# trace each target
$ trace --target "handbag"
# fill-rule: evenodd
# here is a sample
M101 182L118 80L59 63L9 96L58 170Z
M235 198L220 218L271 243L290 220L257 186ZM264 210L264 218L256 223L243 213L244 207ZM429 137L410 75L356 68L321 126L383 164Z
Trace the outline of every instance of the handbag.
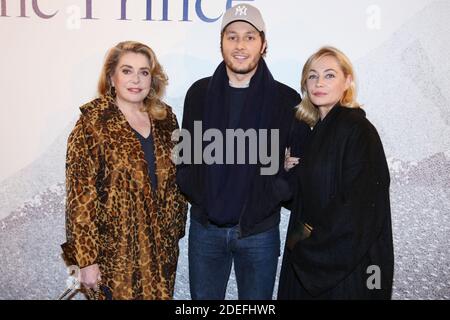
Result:
M110 288L106 285L99 281L95 290L87 288L87 289L82 291L87 294L88 300L99 300L100 295L101 293L106 300L112 300L112 293ZM80 287L80 283L76 278L71 277L72 281L70 286L58 297L58 300L70 300L77 292L81 291Z
M62 294L58 298L58 300L64 300L67 296L67 300L73 297L77 292L81 291L86 294L89 300L99 300L99 296L101 293L106 300L112 300L112 293L110 288L100 281L101 282L97 282L97 286L95 290L87 288L80 289L81 284L77 277L70 273L68 281L68 286ZM76 260L73 254L75 251L71 244L67 242L61 245L63 252L63 257L66 263L72 266L76 266Z

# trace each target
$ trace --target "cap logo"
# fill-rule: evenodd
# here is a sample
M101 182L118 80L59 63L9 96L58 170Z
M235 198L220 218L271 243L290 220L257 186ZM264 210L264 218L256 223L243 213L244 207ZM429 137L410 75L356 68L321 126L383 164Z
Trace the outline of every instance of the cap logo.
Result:
M236 6L235 16L239 16L238 15L242 16L242 15L246 16L247 14L247 9L249 9L245 6L238 6L237 8Z

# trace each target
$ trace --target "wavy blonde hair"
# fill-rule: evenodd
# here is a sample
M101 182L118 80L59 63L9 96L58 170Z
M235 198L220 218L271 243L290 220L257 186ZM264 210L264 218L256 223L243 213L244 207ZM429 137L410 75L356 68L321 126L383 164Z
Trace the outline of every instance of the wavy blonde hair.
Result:
M352 79L351 83L348 89L344 91L343 95L339 102L343 106L350 108L357 108L361 106L356 100L356 89L354 69L348 57L341 51L333 47L326 46L319 49L319 50L309 57L303 68L301 82L301 90L303 98L301 103L298 105L296 113L296 118L305 122L311 127L314 127L320 118L318 109L311 101L307 89L307 81L308 75L311 69L311 65L322 58L328 56L335 57L345 76L346 77L350 75Z
M112 93L112 89L111 78L113 75L120 60L123 55L130 52L135 53L142 54L147 57L150 66L151 80L151 86L149 94L144 100L144 107L142 111L149 112L152 117L159 120L165 119L167 115L167 109L165 104L162 100L168 82L168 78L159 62L158 61L155 54L151 48L141 43L133 41L127 41L119 43L108 51L105 60L98 83L98 91L99 95L104 96Z

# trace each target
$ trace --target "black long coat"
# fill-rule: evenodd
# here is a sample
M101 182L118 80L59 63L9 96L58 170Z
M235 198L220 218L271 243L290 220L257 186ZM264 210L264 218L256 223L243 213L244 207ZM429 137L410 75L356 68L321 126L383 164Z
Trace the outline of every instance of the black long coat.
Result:
M337 105L313 129L305 156L294 170L291 181L295 192L287 239L293 234L293 229L296 221L301 221L313 227L310 237L299 241L290 250L285 247L278 294L278 299L391 299L394 262L389 192L390 178L383 147L376 129L366 118L364 110L347 108Z

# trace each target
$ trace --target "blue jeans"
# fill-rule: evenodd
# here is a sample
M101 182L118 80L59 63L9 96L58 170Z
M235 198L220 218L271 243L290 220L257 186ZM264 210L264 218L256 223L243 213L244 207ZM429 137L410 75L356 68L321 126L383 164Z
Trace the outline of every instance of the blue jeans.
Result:
M201 300L205 299L218 300L224 300L233 260L238 290L238 298L246 300L271 300L273 292L280 250L280 235L278 226L262 233L238 239L238 226L223 229L209 223L206 227L191 218L189 236L189 248L188 252L189 262L190 292L192 300Z

